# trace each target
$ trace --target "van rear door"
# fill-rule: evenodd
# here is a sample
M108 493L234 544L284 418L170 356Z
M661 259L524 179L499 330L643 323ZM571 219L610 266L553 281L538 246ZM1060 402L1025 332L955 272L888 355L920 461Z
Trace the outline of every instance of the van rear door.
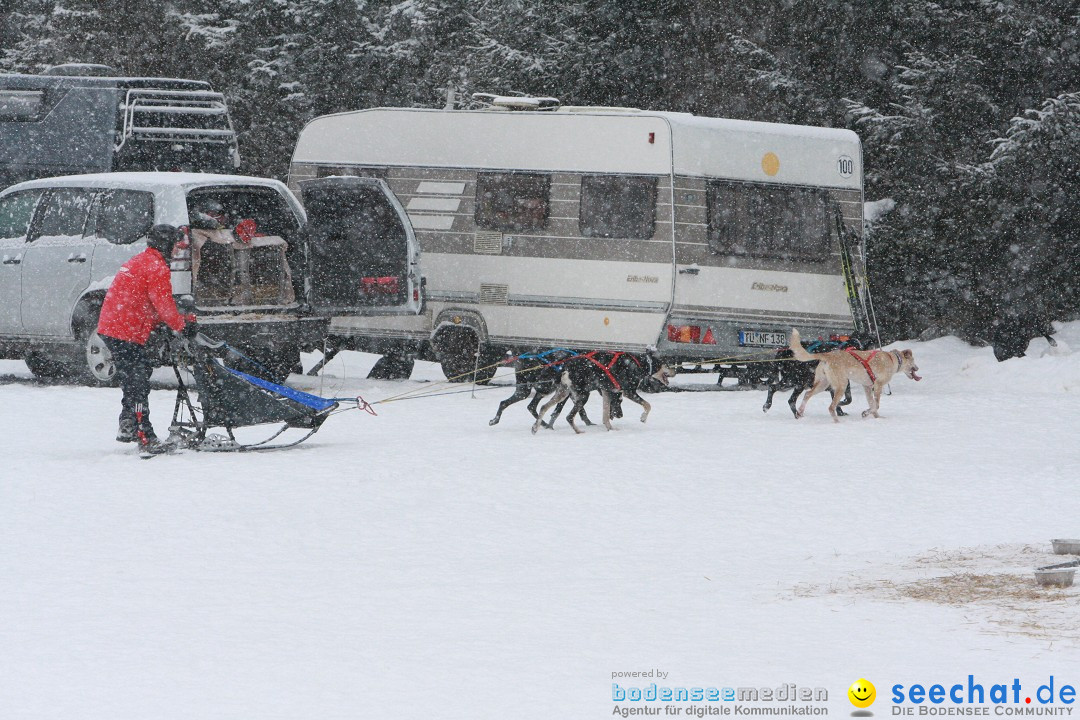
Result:
M306 229L307 264L305 277L308 301L314 311L334 316L419 314L422 304L418 245L412 226L404 209L384 181L375 178L355 177L330 177L301 183L301 192L308 219Z

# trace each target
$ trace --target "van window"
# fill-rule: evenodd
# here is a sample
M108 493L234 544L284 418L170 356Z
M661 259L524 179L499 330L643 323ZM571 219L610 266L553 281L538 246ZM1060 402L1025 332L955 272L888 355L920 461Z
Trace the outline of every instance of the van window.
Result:
M318 178L322 178L334 176L350 176L369 177L381 179L386 179L388 176L388 169L384 167L330 166L318 166L316 174Z
M89 190L66 188L60 188L48 192L38 213L36 222L32 231L33 239L44 236L82 236L88 212L95 194Z
M803 260L823 260L830 251L832 237L827 192L821 189L718 181L710 181L707 188L708 224L708 244L712 253Z
M39 90L0 90L0 121L33 121L39 119L43 113L44 105L44 92Z
M192 223L196 223L196 215L205 211L208 207L213 208L215 216L220 213L221 224L231 229L242 220L249 219L255 221L258 234L280 236L288 241L299 228L299 223L286 199L273 187L221 186L195 189L189 193L187 201L189 217Z
M127 190L115 190L100 196L96 213L96 235L116 244L129 244L146 237L154 222L153 193Z
M408 240L405 227L390 200L378 185L351 185L342 184L310 185L304 189L304 202L309 215L308 231L313 304L322 306L341 307L372 305L398 305L406 301L406 276L408 272Z
M546 227L549 207L550 176L536 173L482 173L477 175L475 222L479 228L493 230L516 231Z
M42 191L38 190L31 190L12 194L0 199L0 239L6 239L25 238L33 212Z
M628 238L645 239L654 235L657 181L655 177L605 175L586 175L581 178L581 194L579 224L581 234L587 237Z

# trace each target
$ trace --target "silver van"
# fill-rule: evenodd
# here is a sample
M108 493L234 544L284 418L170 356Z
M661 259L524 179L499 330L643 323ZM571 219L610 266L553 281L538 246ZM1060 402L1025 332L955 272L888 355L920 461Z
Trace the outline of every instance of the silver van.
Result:
M206 332L235 346L280 380L296 367L300 350L318 347L325 339L329 316L417 314L422 304L418 246L407 214L383 181L371 178L324 178L303 191L314 211L310 217L285 185L272 179L195 173L135 172L68 176L23 182L0 191L0 358L24 358L33 373L44 378L76 374L91 384L112 384L116 369L95 331L103 297L120 265L145 248L145 235L154 224L167 223L184 229L187 237L172 258L172 285L179 302L193 309Z

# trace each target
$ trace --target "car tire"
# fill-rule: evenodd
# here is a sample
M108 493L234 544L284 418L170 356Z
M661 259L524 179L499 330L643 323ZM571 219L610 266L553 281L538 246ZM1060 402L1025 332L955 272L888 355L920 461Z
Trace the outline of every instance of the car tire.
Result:
M91 386L104 387L114 387L118 385L117 369L111 353L100 337L95 331L90 331L81 335L80 339L81 363L77 368L83 380Z
M73 374L70 366L41 350L35 350L30 352L24 357L24 361L32 374L39 379L53 379L69 377Z
M86 305L80 306L76 316L76 353L72 368L76 378L87 385L98 387L116 387L119 382L116 365L108 348L96 331L101 305Z
M374 365L367 375L367 379L394 380L409 379L414 369L415 359L411 356L394 353L389 353L382 356Z

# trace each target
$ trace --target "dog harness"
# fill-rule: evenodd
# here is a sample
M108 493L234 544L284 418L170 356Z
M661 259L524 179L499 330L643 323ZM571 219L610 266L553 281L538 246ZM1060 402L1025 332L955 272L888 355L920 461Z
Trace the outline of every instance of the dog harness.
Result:
M865 369L872 383L876 382L876 377L870 366L870 361L881 351L877 350L871 351L868 357L864 358L858 355L856 349L848 347L844 350L861 363Z
M621 386L612 373L611 369L620 357L628 354L621 351L613 352L611 360L606 366L595 358L597 351L591 351L591 352L578 355L567 360L583 358L588 360L601 369L613 385L616 392L622 392ZM641 362L633 355L629 354L629 356L640 369Z
M547 361L549 355L561 352L571 356L577 356L574 351L564 348L552 348L541 352L533 353L523 353L517 356L507 358L504 362L507 364L512 364L518 360L534 360ZM546 364L542 367L553 367L557 370L561 370L562 363L566 360L561 359Z

